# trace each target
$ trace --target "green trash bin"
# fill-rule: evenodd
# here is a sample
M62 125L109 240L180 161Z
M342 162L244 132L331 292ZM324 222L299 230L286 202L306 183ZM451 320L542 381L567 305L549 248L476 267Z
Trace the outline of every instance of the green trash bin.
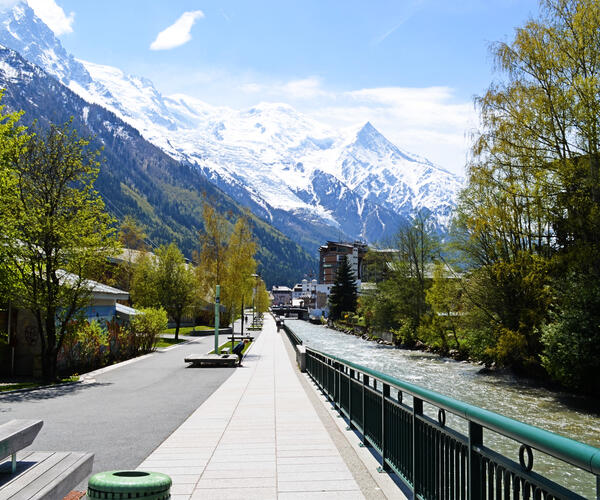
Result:
M87 498L92 499L112 500L131 499L158 500L167 500L171 498L170 491L172 482L170 477L164 474L155 472L133 471L108 471L95 474L90 478L88 483Z

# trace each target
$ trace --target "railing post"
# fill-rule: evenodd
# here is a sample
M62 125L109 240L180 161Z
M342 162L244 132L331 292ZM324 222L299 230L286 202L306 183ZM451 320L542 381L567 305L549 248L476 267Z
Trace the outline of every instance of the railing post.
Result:
M331 400L329 386L330 371L329 367L331 362L329 358L326 358L324 368L325 366L325 376L326 374L324 386L325 384L325 393L327 398Z
M418 478L420 474L420 467L419 458L421 453L420 446L421 439L419 434L417 431L418 423L418 416L423 415L423 400L413 396L413 409L412 418L413 422L412 431L412 445L413 443L412 452L412 474L413 498L417 498L418 490Z
M480 446L483 444L483 430L482 426L471 421L469 421L469 435L468 442L469 446L468 465L468 496L469 500L480 500L482 497L482 488L480 462L473 447Z
M390 394L390 386L384 382L382 388L381 405L381 447L382 451L381 455L382 467L381 465L382 471L388 471L389 467L386 461L387 456L386 435L385 415L386 407L386 398L389 398Z
M369 377L363 373L362 376L363 377L362 390L362 431L363 436L362 439L363 445L367 446L367 438L366 434L367 424L367 420L365 408L366 388L369 384Z
M352 392L355 372L352 368L349 371L349 400L348 404L349 410L349 428L354 430L355 426L353 424L352 420L353 416L353 403Z
M342 367L341 363L337 362L336 361L336 365L337 395L337 406L336 404L337 409L340 414L342 413L341 408L341 367Z

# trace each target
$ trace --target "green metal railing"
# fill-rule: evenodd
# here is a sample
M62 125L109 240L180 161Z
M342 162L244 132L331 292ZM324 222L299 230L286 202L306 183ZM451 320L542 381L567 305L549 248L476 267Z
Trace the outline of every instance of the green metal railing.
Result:
M413 491L415 499L582 499L586 498L533 471L533 449L538 450L594 475L596 482L596 498L600 500L600 450L591 446L474 406L307 347L306 352L306 368L309 375L361 436L364 444L373 447L380 457L382 470L393 471ZM483 445L483 429L487 429L520 443L518 463ZM446 411L465 420L468 425L466 434L446 426ZM423 403L437 408L437 420L424 414ZM412 397L412 407L402 400L405 394Z
M294 348L295 350L298 345L302 345L303 341L288 327L284 324L283 323L282 326L290 342Z

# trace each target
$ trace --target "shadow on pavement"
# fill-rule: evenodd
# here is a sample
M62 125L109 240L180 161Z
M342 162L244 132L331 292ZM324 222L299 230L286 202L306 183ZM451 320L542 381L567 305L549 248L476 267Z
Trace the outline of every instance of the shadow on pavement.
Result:
M89 383L77 382L71 384L67 384L55 387L47 387L20 392L16 392L0 395L0 403L13 403L27 401L40 401L52 399L67 395L76 394L92 388L103 386L112 385L112 383L103 383L93 382ZM0 407L0 414L10 409Z

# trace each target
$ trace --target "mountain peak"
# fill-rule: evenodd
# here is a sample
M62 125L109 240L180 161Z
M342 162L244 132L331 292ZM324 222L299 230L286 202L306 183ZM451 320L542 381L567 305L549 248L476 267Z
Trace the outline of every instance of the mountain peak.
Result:
M354 144L370 150L381 150L398 149L389 141L372 125L370 121L368 121L357 131Z
M0 9L0 44L18 52L27 60L38 66L67 86L74 80L85 86L91 82L90 76L82 65L66 52L62 45L50 28L40 19L36 16L34 11L24 2L20 2L11 8L4 10Z
M376 128L372 125L370 121L367 121L361 128L359 132L360 133L379 133Z

